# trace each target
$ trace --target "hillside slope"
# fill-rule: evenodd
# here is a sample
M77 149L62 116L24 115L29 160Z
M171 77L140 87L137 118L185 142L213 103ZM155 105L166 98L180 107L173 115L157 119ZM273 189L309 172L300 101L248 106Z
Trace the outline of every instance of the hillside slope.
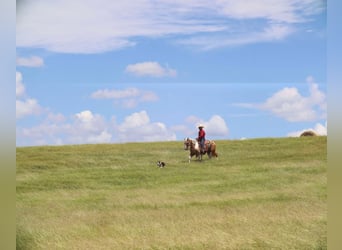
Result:
M17 249L272 249L326 249L327 221L327 164L326 137L303 137L301 138L271 138L237 141L216 141L219 158L210 160L205 156L201 162L195 160L188 164L188 152L183 150L183 142L166 142L31 147L17 148ZM157 159L166 162L166 168L160 169L156 164Z

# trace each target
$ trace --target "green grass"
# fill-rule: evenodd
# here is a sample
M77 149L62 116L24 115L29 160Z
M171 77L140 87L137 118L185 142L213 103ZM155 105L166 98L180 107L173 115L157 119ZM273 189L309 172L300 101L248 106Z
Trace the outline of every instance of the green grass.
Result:
M188 152L184 151L182 142L137 143L32 147L17 148L17 200L16 204L17 224L17 249L327 249L327 164L326 137L308 137L306 138L272 138L237 141L216 141L219 158L210 160L205 156L203 162L195 161L188 163ZM156 166L156 160L163 160L168 164L163 170Z

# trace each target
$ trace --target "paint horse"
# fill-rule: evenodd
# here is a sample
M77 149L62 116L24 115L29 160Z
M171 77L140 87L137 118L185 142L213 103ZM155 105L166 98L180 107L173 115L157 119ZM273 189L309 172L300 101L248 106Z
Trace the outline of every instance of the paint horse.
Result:
M218 155L216 152L216 144L214 141L206 140L205 143L204 150L202 151L200 150L200 146L198 141L195 139L189 138L185 138L184 141L184 150L188 150L190 151L189 156L189 164L193 156L196 156L197 159L202 160L202 155L203 155L207 154L210 159L213 156L218 157Z

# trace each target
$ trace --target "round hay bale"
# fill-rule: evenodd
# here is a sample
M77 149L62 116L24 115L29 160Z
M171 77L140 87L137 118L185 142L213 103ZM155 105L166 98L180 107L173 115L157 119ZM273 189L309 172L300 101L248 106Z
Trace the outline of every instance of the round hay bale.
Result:
M311 131L304 131L300 136L300 137L307 136L316 136L317 134L315 132Z

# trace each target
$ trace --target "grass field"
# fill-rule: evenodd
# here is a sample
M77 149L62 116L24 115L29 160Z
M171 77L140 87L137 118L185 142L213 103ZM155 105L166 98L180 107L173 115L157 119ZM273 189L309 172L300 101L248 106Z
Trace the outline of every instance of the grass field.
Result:
M272 138L236 141L232 140L216 141L219 158L210 160L205 156L203 162L195 161L188 163L188 152L183 150L183 142L167 142L31 147L17 148L16 158L17 164L16 181L17 249L327 249L327 137L303 137L301 138ZM156 166L156 160L164 160L168 165L162 169Z

